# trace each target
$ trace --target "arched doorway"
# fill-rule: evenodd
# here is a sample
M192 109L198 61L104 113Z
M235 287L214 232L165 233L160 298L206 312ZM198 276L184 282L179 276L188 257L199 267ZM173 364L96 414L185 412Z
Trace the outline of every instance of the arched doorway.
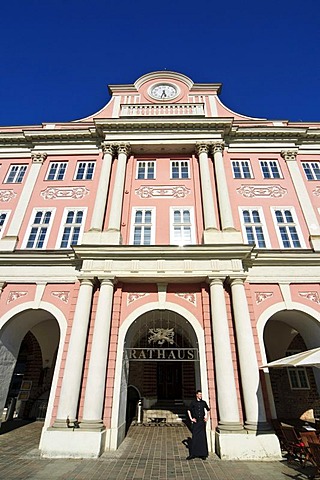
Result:
M128 368L128 384L135 386L143 398L144 409L156 408L160 404L162 409L172 408L173 404L187 405L193 397L195 389L200 385L199 352L197 339L194 330L188 321L178 313L168 310L153 310L145 313L135 320L128 330L125 340L125 356Z
M274 405L274 416L281 419L292 420L311 420L320 414L320 377L318 369L300 367L296 368L270 369L267 377L272 393ZM265 325L263 337L268 362L305 350L320 346L320 325L318 321L307 313L297 310L282 310L272 315Z
M29 309L21 312L13 316L5 323L0 331L0 380L0 410L2 414L2 422L13 418L30 419L44 419L46 414L55 366L60 338L60 329L57 321L52 314L44 310L33 310Z

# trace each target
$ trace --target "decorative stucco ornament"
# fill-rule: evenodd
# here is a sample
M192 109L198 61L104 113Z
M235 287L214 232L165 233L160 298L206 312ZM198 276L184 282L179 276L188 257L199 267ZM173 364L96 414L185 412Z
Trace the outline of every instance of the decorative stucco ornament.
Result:
M170 344L174 344L174 339L173 341L174 335L174 330L173 328L169 329L159 328L155 328L153 329L149 329L150 334L148 338L148 343L158 343L159 345L163 345L165 341L169 343Z

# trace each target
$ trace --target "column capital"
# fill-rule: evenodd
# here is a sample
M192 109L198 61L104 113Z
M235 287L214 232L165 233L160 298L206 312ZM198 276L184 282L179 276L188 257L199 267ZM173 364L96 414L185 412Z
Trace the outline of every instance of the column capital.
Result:
M209 286L214 285L222 285L226 277L208 277L207 282L208 280Z
M109 154L113 156L115 152L115 149L114 144L112 144L108 142L104 141L105 142L101 142L101 147L104 155L107 154Z
M210 143L206 142L197 142L196 145L196 152L199 156L201 153L205 153L208 154L210 150Z
M116 282L114 278L99 278L100 284L100 286L104 285L108 285L114 287L114 286Z
M46 152L42 152L32 151L31 153L32 163L38 163L43 164L47 157L47 153Z
M225 144L223 141L216 141L211 143L211 149L213 154L220 152L221 153L223 152Z
M95 282L94 279L86 278L81 278L79 279L80 285L81 287L81 285L85 285L92 286L93 287Z
M227 277L228 282L231 287L235 285L244 285L246 278L245 276L238 276L230 277L231 276Z
M284 158L285 161L295 161L297 156L298 150L282 150L281 153L281 157Z
M129 143L120 143L118 144L114 144L115 150L117 151L118 155L121 154L125 154L127 157L130 153L131 149L131 147Z

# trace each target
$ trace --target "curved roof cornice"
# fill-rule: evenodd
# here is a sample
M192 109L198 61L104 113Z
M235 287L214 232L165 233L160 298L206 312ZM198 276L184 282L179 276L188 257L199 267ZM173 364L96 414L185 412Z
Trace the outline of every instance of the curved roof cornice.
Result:
M138 78L134 84L134 86L138 89L146 82L150 80L159 80L159 77L164 77L172 79L179 80L187 85L189 89L191 89L194 83L190 78L183 74L176 72L164 70L165 71L157 71L148 73Z

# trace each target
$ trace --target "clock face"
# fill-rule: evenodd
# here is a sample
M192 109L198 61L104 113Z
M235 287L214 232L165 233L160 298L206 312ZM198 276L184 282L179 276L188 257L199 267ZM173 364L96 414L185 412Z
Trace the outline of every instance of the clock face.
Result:
M166 100L171 99L177 96L178 92L178 88L173 85L169 84L156 84L158 85L153 86L150 91L150 95L154 98L160 100Z

